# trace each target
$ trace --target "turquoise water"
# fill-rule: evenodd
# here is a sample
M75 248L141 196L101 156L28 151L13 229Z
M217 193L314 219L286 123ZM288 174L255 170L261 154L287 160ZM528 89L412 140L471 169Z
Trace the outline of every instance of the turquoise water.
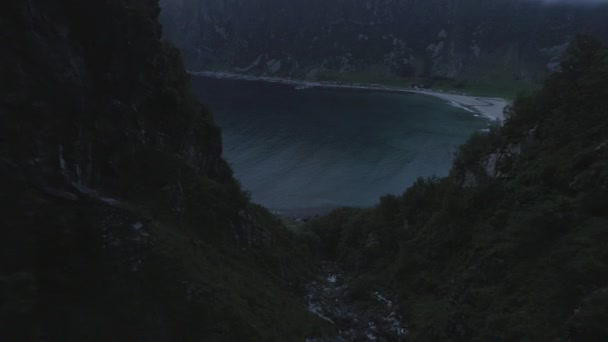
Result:
M422 95L346 89L312 88L299 90L289 85L252 81L218 79L193 77L194 88L201 101L212 109L216 121L222 129L224 142L224 156L232 166L236 176L255 201L275 211L286 213L313 213L340 206L371 206L383 195L389 193L400 194L419 177L447 175L456 149L473 133L487 127L488 121L438 99Z

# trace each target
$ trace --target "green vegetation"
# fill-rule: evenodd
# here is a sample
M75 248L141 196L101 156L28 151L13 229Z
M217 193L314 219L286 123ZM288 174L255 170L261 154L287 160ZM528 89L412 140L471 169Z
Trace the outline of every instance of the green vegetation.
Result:
M608 89L608 49L590 37L581 36L572 44L562 64L562 71L550 76L541 90L530 96L518 98L508 113L506 122L487 133L474 135L459 151L449 176L445 178L420 179L401 196L384 196L373 209L340 209L307 225L307 242L325 257L341 262L359 276L353 285L354 297L364 301L366 291L375 287L398 294L410 325L413 340L452 340L473 341L502 340L569 340L576 341L605 340L608 336L606 324L608 283L608 252L605 247L608 239L608 108L605 103Z

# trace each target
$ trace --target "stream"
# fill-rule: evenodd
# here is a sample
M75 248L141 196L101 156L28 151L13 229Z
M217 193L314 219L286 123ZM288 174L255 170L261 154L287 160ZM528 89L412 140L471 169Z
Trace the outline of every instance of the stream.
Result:
M350 277L340 267L333 263L323 263L319 275L306 287L308 310L334 325L338 331L339 335L334 337L310 338L306 342L362 341L404 341L408 332L400 314L398 305L391 299L376 290L369 293L371 299L364 302L358 302L349 297L349 285Z

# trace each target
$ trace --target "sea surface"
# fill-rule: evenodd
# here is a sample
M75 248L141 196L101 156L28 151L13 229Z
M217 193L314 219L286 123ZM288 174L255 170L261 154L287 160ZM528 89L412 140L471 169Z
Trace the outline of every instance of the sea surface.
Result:
M193 87L200 100L211 109L223 135L224 156L230 164L245 190L250 192L253 200L278 213L296 216L314 215L339 206L372 206L384 194L400 194L419 177L445 176L460 145L473 133L487 128L489 121L439 99L424 95L366 90L323 88L296 89L293 85L245 80L221 79L193 76Z

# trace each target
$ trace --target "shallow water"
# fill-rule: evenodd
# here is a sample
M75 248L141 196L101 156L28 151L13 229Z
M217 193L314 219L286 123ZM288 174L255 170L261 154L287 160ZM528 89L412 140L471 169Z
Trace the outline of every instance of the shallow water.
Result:
M275 211L290 214L310 214L339 206L371 206L385 193L400 194L419 177L447 174L457 148L474 132L487 128L488 121L438 99L424 95L362 90L320 88L298 89L290 85L253 81L216 79L204 77L193 77L193 86L199 98L213 110L216 122L222 127L224 143L224 156L232 166L236 176L255 201Z

